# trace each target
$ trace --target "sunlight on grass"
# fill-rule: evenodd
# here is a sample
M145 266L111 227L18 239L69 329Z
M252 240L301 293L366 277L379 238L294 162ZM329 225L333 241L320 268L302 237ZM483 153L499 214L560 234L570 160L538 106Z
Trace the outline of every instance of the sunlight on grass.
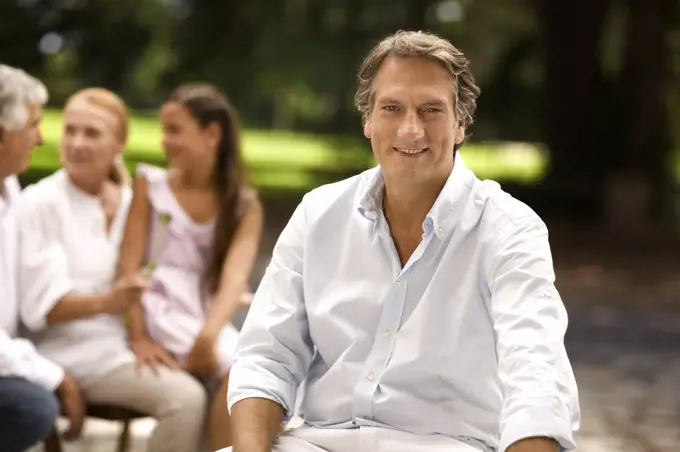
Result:
M539 145L528 143L487 142L483 143L472 143L464 145L460 151L468 167L473 170L479 179L490 179L520 181L526 183L534 183L539 181L545 173L548 164L547 151Z
M244 130L243 135L243 146L244 158L247 164L253 166L261 165L294 167L298 169L310 169L324 167L333 161L333 168L353 167L354 159L346 159L347 165L343 164L343 160L338 158L338 154L343 153L356 155L365 143L345 139L338 141L344 145L350 145L351 149L338 149L333 140L307 134L272 131L260 131ZM125 156L140 161L145 156L153 160L162 159L160 124L155 118L134 116L130 125L130 133ZM45 112L43 123L43 133L48 155L56 152L61 132L61 114L53 109ZM44 155L38 158L36 165L51 165L56 161L53 156ZM366 157L362 163L366 165L370 163L370 155L366 152Z
M287 190L304 191L316 186L315 180L310 173L302 171L292 171L280 172L262 171L252 174L252 182L256 187L271 189L285 188Z
M359 172L374 165L368 141L362 140L330 137L319 135L275 131L245 130L243 134L243 145L244 159L250 170L254 183L263 188L309 189L318 184L318 173L337 174ZM467 143L460 152L467 164L480 178L508 180L530 183L538 181L544 173L547 161L545 150L529 143L489 143ZM163 165L164 157L161 148L161 132L159 122L152 116L133 116L130 127L130 136L125 153L125 157L132 170L135 163L143 161ZM61 113L55 110L46 110L43 125L44 146L34 152L31 167L45 170L59 167L58 145L61 133Z

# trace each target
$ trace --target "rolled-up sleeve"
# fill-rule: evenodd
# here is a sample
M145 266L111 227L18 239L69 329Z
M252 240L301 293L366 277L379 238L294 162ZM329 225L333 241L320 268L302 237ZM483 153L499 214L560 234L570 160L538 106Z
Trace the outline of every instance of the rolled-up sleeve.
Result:
M38 331L46 327L46 317L59 300L73 289L73 284L69 276L68 258L62 243L60 218L55 205L39 197L40 193L31 192L29 187L24 193L20 207L17 211L17 220L19 228L19 292L18 297L22 321L31 331Z
M249 313L240 334L235 361L230 372L228 399L229 411L239 401L249 398L266 398L279 404L285 409L284 424L293 416L297 389L304 377L312 359L313 349L303 295L303 262L306 220L303 199L279 237L274 249L271 261L257 290Z
M566 310L554 285L555 279L547 229L540 219L534 216L511 223L498 237L492 258L493 264L490 271L491 307L497 339L498 369L503 395L503 406L500 419L500 451L504 452L513 443L529 437L549 437L555 439L565 452L575 449L573 434L579 427L580 413L576 381L564 345L564 337L568 323Z

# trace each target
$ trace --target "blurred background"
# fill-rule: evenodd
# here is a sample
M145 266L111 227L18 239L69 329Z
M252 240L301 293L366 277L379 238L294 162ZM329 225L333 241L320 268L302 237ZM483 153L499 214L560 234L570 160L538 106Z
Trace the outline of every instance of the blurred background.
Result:
M353 106L356 72L363 57L377 41L399 29L427 29L448 38L467 55L482 91L475 123L461 154L479 177L498 180L507 191L534 207L550 227L558 285L572 320L567 343L580 386L583 414L579 451L680 451L680 0L4 0L0 0L0 61L25 69L45 81L52 97L44 121L45 146L34 153L32 165L21 181L27 185L54 171L59 166L60 110L66 98L80 87L103 86L120 94L134 111L125 158L132 172L137 161L163 164L157 109L172 89L182 82L208 81L224 89L237 108L244 126L244 158L266 207L266 230L252 284L256 287L278 234L302 195L311 188L352 175L374 164L368 143L361 135L360 118ZM118 426L90 422L86 437L67 450L114 450L106 441L115 437ZM149 424L138 421L134 428L140 444Z

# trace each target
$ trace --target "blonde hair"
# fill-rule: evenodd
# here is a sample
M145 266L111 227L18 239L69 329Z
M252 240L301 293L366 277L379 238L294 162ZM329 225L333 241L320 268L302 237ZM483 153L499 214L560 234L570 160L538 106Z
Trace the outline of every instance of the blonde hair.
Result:
M452 92L456 117L464 122L465 127L472 124L477 101L480 91L470 70L468 61L461 51L456 48L448 41L436 35L420 31L399 31L384 39L373 48L363 62L359 71L357 79L357 88L355 96L355 105L361 114L364 123L369 119L373 106L375 86L375 79L382 64L387 57L394 56L405 58L424 58L438 63L448 71L453 79Z
M79 91L74 94L67 100L65 109L74 101L78 99L83 99L90 103L107 111L116 117L118 125L115 132L121 144L125 145L128 137L129 123L129 115L127 107L124 101L116 94L106 89L105 88L87 88ZM131 185L131 178L123 160L122 155L118 155L114 160L110 178L115 183L121 185Z

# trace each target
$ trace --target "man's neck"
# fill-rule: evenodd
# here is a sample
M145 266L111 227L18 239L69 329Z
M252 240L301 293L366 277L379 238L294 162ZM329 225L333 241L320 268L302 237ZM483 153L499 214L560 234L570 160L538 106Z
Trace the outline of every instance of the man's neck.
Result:
M4 197L6 193L5 192L5 184L7 180L13 174L9 174L2 172L0 172L0 197Z
M446 178L442 180L434 180L424 184L420 183L417 187L401 183L391 184L386 179L383 207L386 218L391 229L396 229L400 231L409 231L415 233L422 233L422 224L433 205L446 182Z
M2 199L6 201L9 194L7 190L7 184L9 180L9 178L14 175L12 174L0 174L0 199Z

